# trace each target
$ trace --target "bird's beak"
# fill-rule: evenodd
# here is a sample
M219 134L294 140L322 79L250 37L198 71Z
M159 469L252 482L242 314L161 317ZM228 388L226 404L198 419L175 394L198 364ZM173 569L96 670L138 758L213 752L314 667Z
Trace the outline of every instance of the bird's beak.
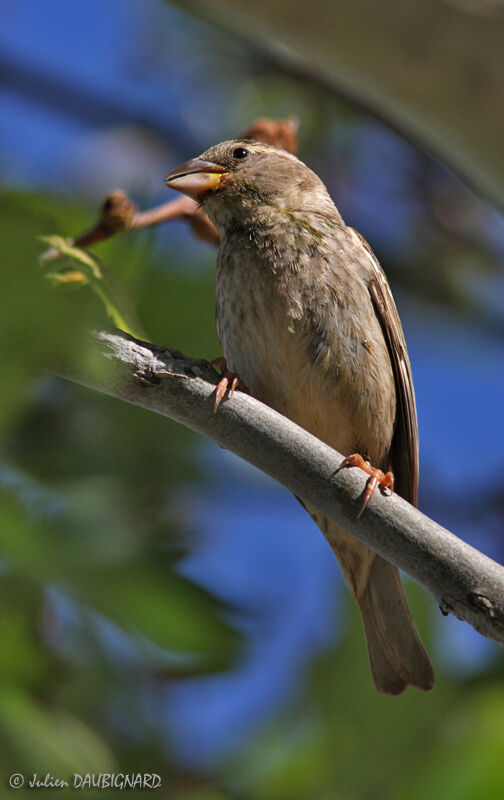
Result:
M215 163L199 159L194 159L183 163L171 171L165 179L165 184L169 187L196 198L209 191L214 191L219 188L224 177L229 174L229 170Z

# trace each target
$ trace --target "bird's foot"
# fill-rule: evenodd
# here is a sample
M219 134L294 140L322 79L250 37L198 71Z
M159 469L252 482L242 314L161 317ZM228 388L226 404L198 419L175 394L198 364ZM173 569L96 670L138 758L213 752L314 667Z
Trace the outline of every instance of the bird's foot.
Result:
M367 482L362 505L357 517L360 518L368 503L372 497L378 485L383 493L390 495L394 489L394 477L391 471L385 473L381 470L374 467L357 452L346 457L341 464L339 469L350 467L358 467L363 470L370 476Z
M226 359L222 356L211 361L211 365L219 368L222 376L215 390L214 407L214 412L217 411L222 400L227 392L230 399L233 395L236 389L241 391L248 392L247 388L243 383L237 374L228 371Z

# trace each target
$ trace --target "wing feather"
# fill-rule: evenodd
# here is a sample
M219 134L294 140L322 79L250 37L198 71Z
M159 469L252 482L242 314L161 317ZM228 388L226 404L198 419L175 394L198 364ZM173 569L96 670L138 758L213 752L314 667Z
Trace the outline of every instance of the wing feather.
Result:
M365 248L372 265L371 275L368 286L373 305L381 325L390 355L396 386L396 418L395 429L390 452L390 465L394 473L396 490L402 496L416 507L418 500L418 485L419 463L418 459L419 443L416 406L411 367L401 323L387 279L376 257L366 241L359 233L355 231Z

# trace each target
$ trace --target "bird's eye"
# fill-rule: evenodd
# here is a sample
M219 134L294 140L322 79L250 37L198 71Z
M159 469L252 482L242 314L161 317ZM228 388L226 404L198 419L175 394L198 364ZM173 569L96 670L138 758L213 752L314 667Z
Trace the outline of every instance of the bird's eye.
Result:
M232 154L233 158L238 159L240 160L245 158L249 155L249 151L243 147L239 147L235 149L234 150Z

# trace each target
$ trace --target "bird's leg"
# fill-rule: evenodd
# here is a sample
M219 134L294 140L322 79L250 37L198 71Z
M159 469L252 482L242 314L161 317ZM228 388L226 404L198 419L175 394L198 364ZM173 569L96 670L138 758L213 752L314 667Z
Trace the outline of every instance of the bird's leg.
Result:
M211 361L211 365L220 368L222 377L217 385L215 392L214 407L214 413L218 410L220 404L227 391L230 399L233 395L235 390L238 389L241 391L248 392L247 388L236 373L232 373L228 371L226 359L222 356Z
M391 494L394 489L394 477L391 471L385 473L380 469L372 467L369 461L365 459L357 452L346 457L341 464L339 469L350 467L358 467L363 470L370 476L367 483L362 505L357 517L360 518L368 503L372 497L378 485L384 493Z

